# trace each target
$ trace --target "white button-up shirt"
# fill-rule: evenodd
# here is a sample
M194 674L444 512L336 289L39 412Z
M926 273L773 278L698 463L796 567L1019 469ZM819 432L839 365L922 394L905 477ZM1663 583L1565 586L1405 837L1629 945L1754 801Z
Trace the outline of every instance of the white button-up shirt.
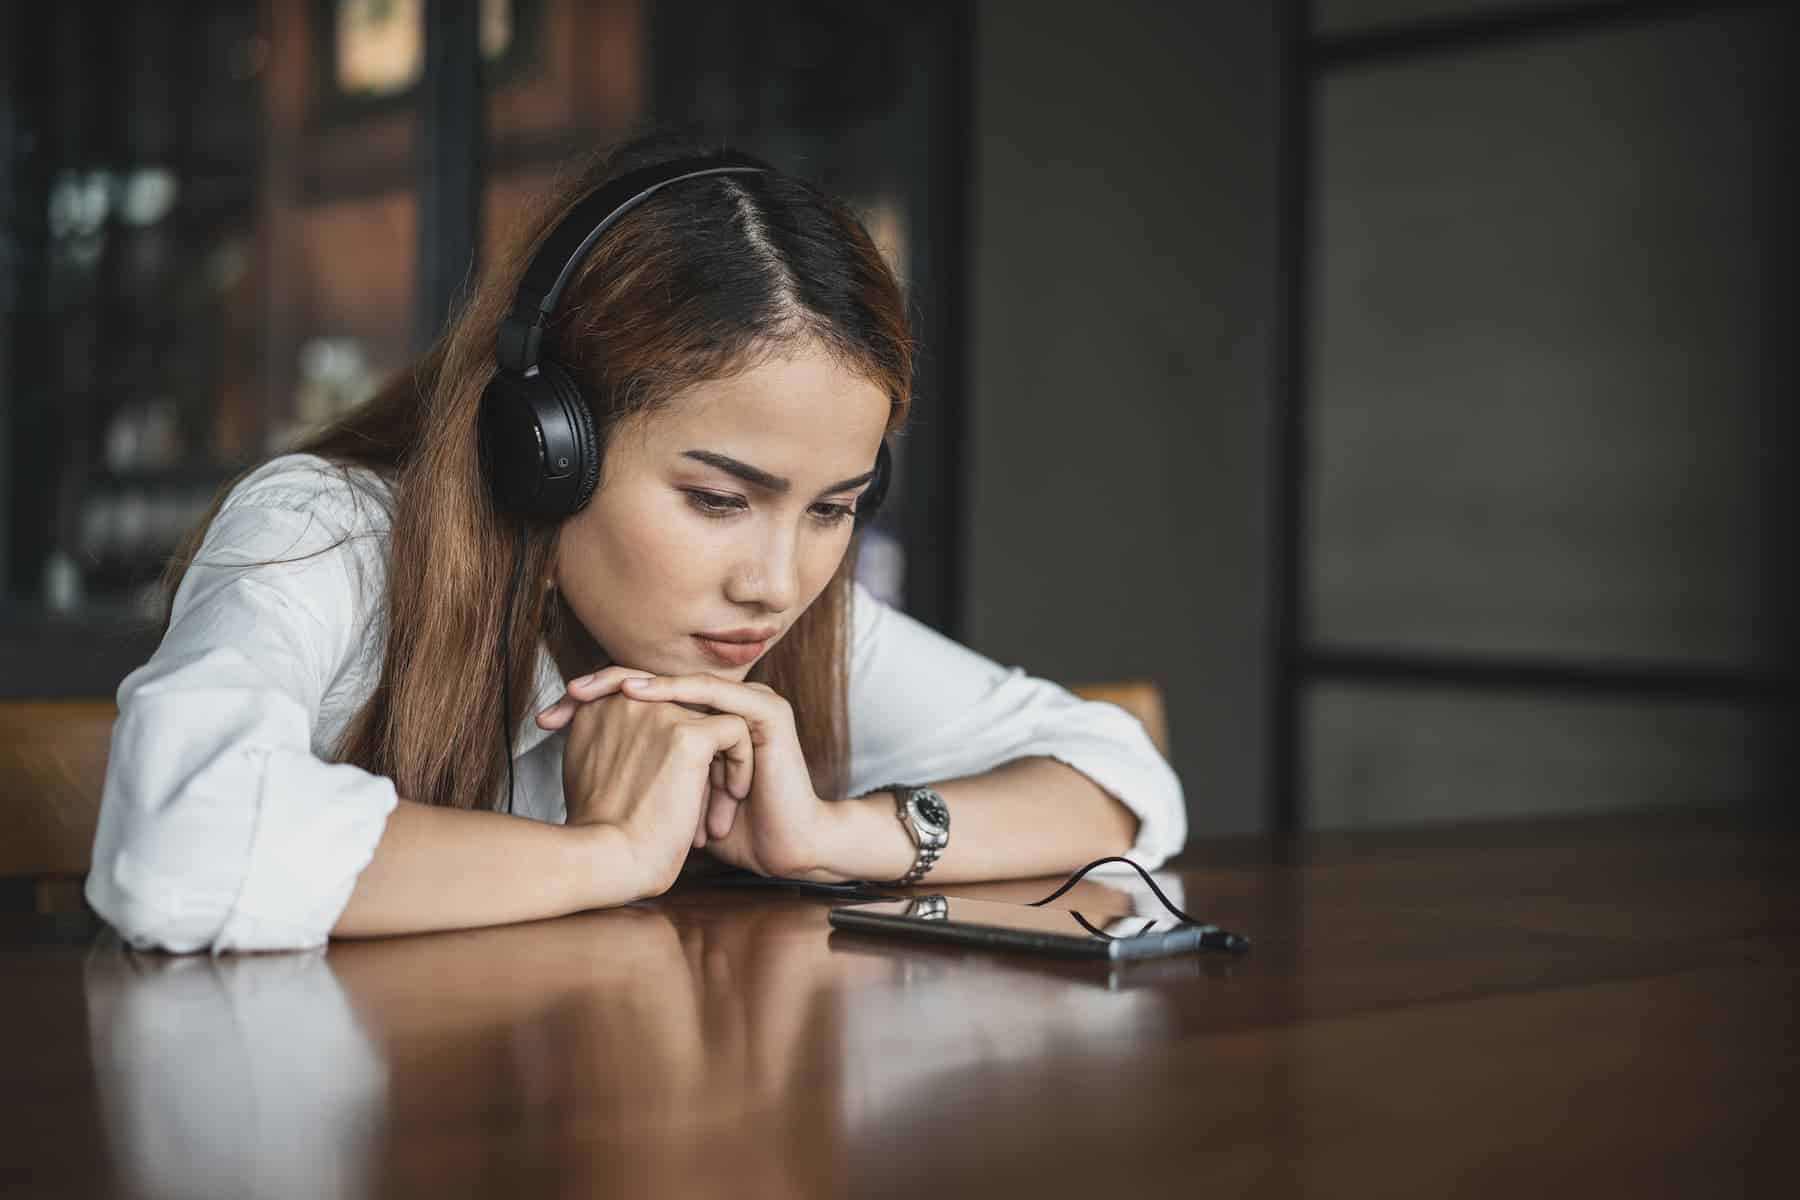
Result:
M390 513L388 488L371 472L340 469L317 457L292 455L275 459L237 485L215 518L175 597L169 629L153 658L122 681L87 898L134 945L182 951L292 949L324 943L379 840L397 797L392 780L331 760L332 747L379 680L384 646L384 589ZM1080 771L1127 806L1141 822L1131 857L1152 868L1182 847L1187 824L1180 783L1137 721L1115 705L1082 701L1055 684L994 663L881 602L859 586L854 589L849 687L852 796L894 781L926 782L968 776L1023 757L1052 757ZM516 813L541 821L564 820L561 762L564 739L527 721L515 741ZM555 702L565 686L548 651L540 648L534 711Z

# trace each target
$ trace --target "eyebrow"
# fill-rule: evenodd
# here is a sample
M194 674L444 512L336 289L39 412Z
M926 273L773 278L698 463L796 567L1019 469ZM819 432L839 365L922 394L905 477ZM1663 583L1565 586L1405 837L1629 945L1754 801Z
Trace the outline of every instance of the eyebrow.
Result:
M705 463L729 474L761 490L776 494L786 494L792 486L789 480L727 456L710 451L694 449L683 452L684 456ZM820 494L827 495L851 489L869 482L875 473L871 471L826 487Z

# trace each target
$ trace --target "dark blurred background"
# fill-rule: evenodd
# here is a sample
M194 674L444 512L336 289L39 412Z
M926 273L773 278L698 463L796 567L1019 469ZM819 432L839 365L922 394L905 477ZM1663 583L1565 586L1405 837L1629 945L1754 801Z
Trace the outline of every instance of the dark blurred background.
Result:
M232 474L358 401L432 338L467 275L569 159L645 129L682 129L756 150L850 199L908 285L922 354L918 398L897 494L858 566L875 590L991 656L1067 682L1149 677L1162 687L1196 832L1355 827L1543 813L1718 805L1787 815L1796 666L1794 507L1796 20L1783 5L1322 0L1315 3L737 0L66 0L0 7L0 698L106 695L155 646L156 578L173 543Z

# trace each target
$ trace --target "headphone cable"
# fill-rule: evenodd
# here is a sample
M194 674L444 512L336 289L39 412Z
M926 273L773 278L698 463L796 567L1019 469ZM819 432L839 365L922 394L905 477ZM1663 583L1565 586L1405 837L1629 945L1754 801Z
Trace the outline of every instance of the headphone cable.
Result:
M514 550L511 578L502 618L501 639L502 658L501 667L502 710L501 717L503 745L507 774L507 789L504 813L512 815L515 784L514 774L513 735L510 695L510 642L513 610L516 605L525 557L527 535L525 523L521 521L518 526Z
M1186 923L1200 928L1202 947L1242 953L1249 949L1250 942L1248 938L1194 918L1175 905L1162 890L1148 871L1140 864L1125 856L1109 856L1092 861L1071 875L1062 885L1049 895L1026 906L1035 907L1046 905L1065 893L1096 867L1110 863L1124 863L1135 869L1158 900L1172 913ZM1075 913L1077 920L1085 926L1089 924ZM1093 933L1101 932L1088 926Z

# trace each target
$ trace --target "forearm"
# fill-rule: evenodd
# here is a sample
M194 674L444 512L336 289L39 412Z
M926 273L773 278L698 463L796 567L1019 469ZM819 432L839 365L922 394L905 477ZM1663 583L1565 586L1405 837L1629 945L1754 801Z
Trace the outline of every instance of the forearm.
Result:
M332 931L334 937L365 937L504 924L625 903L637 898L637 869L615 828L604 825L556 825L490 812L442 808L402 801L393 809L370 863L361 871L349 902Z
M1049 758L1028 758L1011 762L979 775L931 784L945 799L952 817L949 845L926 879L928 883L948 883L1065 874L1097 858L1126 852L1136 839L1137 819L1128 808L1075 769ZM897 818L893 793L884 791L835 803L821 848L819 877L883 880L896 879L913 866L914 844Z

